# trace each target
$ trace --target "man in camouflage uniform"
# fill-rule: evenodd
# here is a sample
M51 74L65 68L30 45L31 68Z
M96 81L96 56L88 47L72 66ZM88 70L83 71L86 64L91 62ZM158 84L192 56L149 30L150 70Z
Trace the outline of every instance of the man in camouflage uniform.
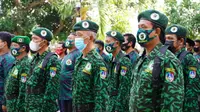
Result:
M71 33L68 37L65 43L65 46L68 50L69 48L69 53L65 56L61 63L62 67L61 68L60 85L59 102L60 112L72 112L72 73L73 75L76 60L80 55L81 54L79 50L75 47L74 43L75 39L75 33Z
M111 112L116 112L114 111L121 112L128 112L128 106L130 93L131 77L131 60L122 53L121 49L121 45L124 41L124 38L121 33L120 33L116 31L110 31L106 33L106 41L105 48L108 53L112 53L112 59L109 63L109 67L108 86L108 90L110 98L109 101L108 110L106 111Z
M0 32L0 106L3 108L0 108L0 112L5 111L6 111L5 102L5 98L3 97L4 95L4 85L6 81L6 79L8 75L8 73L12 66L15 59L14 58L9 52L10 52L10 48L12 35L10 33L6 32ZM2 106L3 105L5 106Z
M110 58L104 51L104 42L100 40L96 40L95 42L95 46L97 51L102 57L106 63L107 65L109 63L110 59Z
M198 94L200 91L199 74L197 76L197 65L198 65L197 61L190 52L187 52L184 46L185 44L186 35L187 31L183 26L174 24L167 28L165 32L166 34L166 41L172 41L173 43L172 48L173 46L173 51L172 51L181 62L181 64L183 68L183 70L185 90L183 111L186 112L197 112L199 111L198 104Z
M95 47L94 43L96 38L96 34L98 30L99 26L95 23L91 21L87 20L78 23L74 25L73 29L76 31L75 45L77 49L79 49L82 53L82 55L78 58L77 59L73 76L73 89L72 93L73 99L73 111L76 112L105 112L106 110L106 104L108 97L107 90L106 92L107 84L107 75L108 71L104 62L102 58L96 50Z
M186 50L192 53L193 53L193 51L195 43L192 39L186 38Z
M31 62L31 67L29 72L30 76L26 84L26 112L54 112L58 109L57 106L56 99L58 98L59 90L59 86L60 68L60 63L58 60L57 56L52 54L48 49L49 42L52 40L53 35L51 31L45 28L40 27L35 29L32 32L32 39L29 45L31 50L36 52Z
M133 49L135 48L136 40L135 36L134 35L130 33L127 33L122 36L124 36L124 40L126 41L123 42L121 47L123 51L125 51L127 55L128 55L130 60L131 60L132 65L135 65L137 60L139 56L136 50L137 49Z
M200 67L200 40L195 40L194 52L194 56L197 60L199 64Z
M25 112L25 85L29 74L30 62L27 55L29 51L29 45L30 41L29 37L25 36L14 36L16 37L12 38L11 49L11 53L16 59L12 68L9 73L9 75L6 81L5 89L6 103L7 111L10 112Z
M158 11L154 10L147 10L139 14L138 19L139 24L138 25L139 29L137 33L137 39L139 44L145 48L145 50L142 55L139 59L133 71L133 79L132 86L130 94L129 111L132 112L144 112L142 111L151 112L182 112L183 101L184 97L184 81L183 77L182 68L180 65L180 61L175 57L173 53L166 49L165 54L160 51L163 47L162 43L165 35L164 33L168 22L168 18L163 14ZM155 58L161 60L160 63L155 62ZM159 64L159 67L155 66ZM155 78L155 72L157 76ZM156 70L159 69L161 70Z

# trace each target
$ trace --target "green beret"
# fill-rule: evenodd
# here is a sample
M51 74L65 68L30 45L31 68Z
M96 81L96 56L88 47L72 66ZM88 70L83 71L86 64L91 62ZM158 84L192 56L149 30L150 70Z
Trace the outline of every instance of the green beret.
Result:
M29 45L30 41L30 38L27 36L16 36L12 38L11 41L19 44L24 44Z
M51 41L53 37L53 34L49 29L41 27L39 27L35 29L32 31L32 34L34 34L42 38L48 40L46 41Z
M89 20L85 20L81 21L77 23L73 26L73 30L76 31L92 31L96 33L98 32L99 27L96 23Z
M109 37L112 37L116 39L121 42L124 42L124 38L122 34L120 32L116 31L110 31L105 34Z
M158 12L160 11L152 10L147 10L143 12L141 12L138 16L138 21L140 21L140 19L144 19L150 21L159 26L164 30L166 29L164 28L166 28L168 23L168 19L167 16L162 13Z
M180 25L174 24L166 28L165 33L166 34L174 34L178 36L176 37L181 37L186 38L187 31L185 27L184 27Z

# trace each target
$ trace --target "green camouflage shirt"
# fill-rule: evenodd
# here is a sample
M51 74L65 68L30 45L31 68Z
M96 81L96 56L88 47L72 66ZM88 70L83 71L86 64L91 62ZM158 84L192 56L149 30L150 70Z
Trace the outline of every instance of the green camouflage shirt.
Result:
M108 109L107 111L110 112L116 111L121 112L126 112L130 109L128 107L130 95L131 81L131 75L132 75L131 71L132 71L131 65L131 60L127 57L125 55L121 50L114 59L109 63L109 68L108 85L109 97L110 95Z
M101 56L97 53L95 49L93 49L84 57L80 56L77 60L76 65L75 63L75 68L73 76L73 90L72 92L73 104L76 108L81 107L81 105L93 104L95 108L89 109L93 112L105 112L106 106L106 102L108 98L107 89L106 91L107 83L107 71L108 73L105 63L104 64L102 60L103 60Z
M25 86L27 79L29 75L30 61L27 55L20 60L16 60L12 68L9 73L9 75L6 81L5 90L6 102L7 110L10 111L14 111L25 112Z
M197 70L198 72L200 69L197 69L198 65L198 63L197 61L192 54L187 54L184 58L181 63L183 68L184 79L185 83L185 94L184 105L184 109L183 107L184 112L197 112L199 111L198 100L198 95L200 91L200 85L199 74L197 74ZM178 57L184 50L185 52L185 48L183 48L176 53L174 54Z
M42 55L37 54L34 56L32 61L31 64L30 76L26 84L27 88L26 95L26 102L27 106L26 107L26 112L46 112L48 109L48 112L53 112L57 111L57 106L56 99L58 98L59 92L59 81L61 66L56 55L54 55L50 57L46 66L43 70L42 68L42 64L46 55L47 55L49 51L45 51Z
M160 95L162 99L158 99L157 102L161 102L156 106L161 108L160 112L182 112L183 103L184 95L184 81L183 77L182 68L180 65L180 61L176 58L174 54L167 50L165 55L161 54L160 49L163 46L160 42L149 54L148 56L142 55L139 59L133 71L133 84L132 84L130 100L129 105L129 111L132 112L142 112L140 111L152 112L154 107L154 105L152 99L154 95ZM156 94L152 92L153 88L152 87L152 72L153 68L154 60L156 56L159 56L162 61L161 62L161 72L160 76L163 81L161 92L160 94Z

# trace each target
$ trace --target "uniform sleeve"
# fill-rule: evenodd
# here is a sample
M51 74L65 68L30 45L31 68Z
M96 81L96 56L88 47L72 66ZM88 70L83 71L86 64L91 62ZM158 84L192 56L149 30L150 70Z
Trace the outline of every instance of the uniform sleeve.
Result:
M132 70L131 66L131 62L128 58L124 60L123 59L121 66L120 64L121 68L119 72L120 72L119 74L120 76L118 93L116 105L117 105L115 110L119 112L124 111L129 111L129 100L130 96L131 80Z
M108 100L107 85L107 80L108 70L105 65L106 64L102 64L102 61L95 69L94 85L95 99L94 103L95 102L94 112L105 112L106 110L106 104Z
M48 109L51 110L56 110L51 108L54 108L56 104L56 99L58 98L59 90L59 80L61 67L60 63L57 58L56 56L52 56L50 59L50 62L48 63L48 67L47 71L48 69L46 76L47 74L46 86L44 98L45 101L43 109L44 108L45 108L44 110Z
M189 83L188 84L193 86L189 87L192 88L196 93L200 93L200 82L199 84L200 80L200 69L198 63L198 61L194 58L192 54L186 55L186 59L185 57L187 63L188 71L187 70L188 74L187 72L188 76L188 82L185 83Z
M182 67L179 60L174 58L175 59L171 59L167 58L169 59L165 59L165 61L163 65L161 65L162 71L161 77L162 76L164 81L161 95L161 112L167 112L165 111L174 112L182 112L184 95L184 83L183 72Z

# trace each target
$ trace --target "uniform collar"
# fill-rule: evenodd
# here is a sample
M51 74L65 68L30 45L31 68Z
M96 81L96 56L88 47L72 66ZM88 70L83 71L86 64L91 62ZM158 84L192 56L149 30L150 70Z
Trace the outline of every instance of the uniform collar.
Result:
M174 54L176 55L177 56L184 51L185 51L185 48L184 47L182 48Z
M121 57L125 56L125 54L120 50L118 54L117 54L115 58L113 56L113 62L118 62Z

